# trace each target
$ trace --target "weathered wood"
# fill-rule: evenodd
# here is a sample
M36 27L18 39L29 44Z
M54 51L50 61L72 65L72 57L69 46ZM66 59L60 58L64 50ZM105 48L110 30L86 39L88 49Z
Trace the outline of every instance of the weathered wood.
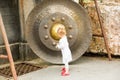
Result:
M14 80L17 80L17 76L14 64L12 54L10 48L10 47L7 36L4 26L1 14L0 15L0 27L2 35L5 45L8 57L10 64L11 69ZM5 57L5 56L4 55L4 57Z
M17 6L13 6L13 2L12 1L14 0L0 0L0 11L2 15L2 17L6 30L6 31L8 35L8 39L10 43L19 42L20 40L20 30L19 19ZM3 43L3 41L0 34L0 45L4 44Z
M8 56L4 55L0 55L0 58L8 58Z

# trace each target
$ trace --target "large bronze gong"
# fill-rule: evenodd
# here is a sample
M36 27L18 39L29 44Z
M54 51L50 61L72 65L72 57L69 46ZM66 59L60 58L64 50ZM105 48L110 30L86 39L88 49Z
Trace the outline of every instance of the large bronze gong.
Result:
M91 28L89 18L86 11L85 10L82 6L76 3L71 0L42 0L31 12L28 17L26 24L26 38L29 45L36 55L37 55L44 60L49 62L52 63L61 64L62 62L62 58L60 50L56 49L55 46L59 39L57 32L56 32L60 25L61 26L65 27L66 30L70 48L72 52L73 60L74 61L80 57L82 55L83 55L88 48L91 40L92 35L91 34Z

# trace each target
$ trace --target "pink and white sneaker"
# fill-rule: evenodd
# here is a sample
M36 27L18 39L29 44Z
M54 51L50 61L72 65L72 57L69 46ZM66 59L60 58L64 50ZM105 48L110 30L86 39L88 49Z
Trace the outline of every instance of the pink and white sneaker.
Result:
M64 68L63 66L62 71L65 71L65 67Z
M69 76L71 74L67 73L64 72L62 75L63 76Z
M62 70L61 75L62 75L66 72L65 68L62 68Z

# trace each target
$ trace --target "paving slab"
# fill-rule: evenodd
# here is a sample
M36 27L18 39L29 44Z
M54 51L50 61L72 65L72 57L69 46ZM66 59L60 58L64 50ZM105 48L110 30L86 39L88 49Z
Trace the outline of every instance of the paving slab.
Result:
M108 59L104 58L95 58L87 57L83 57L81 58L77 61L73 63L70 64L70 75L68 76L61 76L61 67L62 69L63 65L53 65L43 69L28 73L18 77L18 80L120 80L120 59L113 59L113 61L108 61Z
M24 75L19 77L18 79L21 80L120 80L120 60L114 59L116 60L110 61L107 60L109 59L99 58L90 58L84 57L80 59L74 63L73 62L70 66L70 75L68 76L61 76L61 69L63 65L54 65L47 68L43 69L30 73Z

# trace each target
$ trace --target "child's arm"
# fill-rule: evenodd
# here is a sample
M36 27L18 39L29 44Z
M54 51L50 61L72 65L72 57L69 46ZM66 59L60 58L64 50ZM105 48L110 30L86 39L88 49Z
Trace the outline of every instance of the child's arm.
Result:
M66 48L64 47L68 46L67 38L63 38L56 46L56 48L61 49Z

